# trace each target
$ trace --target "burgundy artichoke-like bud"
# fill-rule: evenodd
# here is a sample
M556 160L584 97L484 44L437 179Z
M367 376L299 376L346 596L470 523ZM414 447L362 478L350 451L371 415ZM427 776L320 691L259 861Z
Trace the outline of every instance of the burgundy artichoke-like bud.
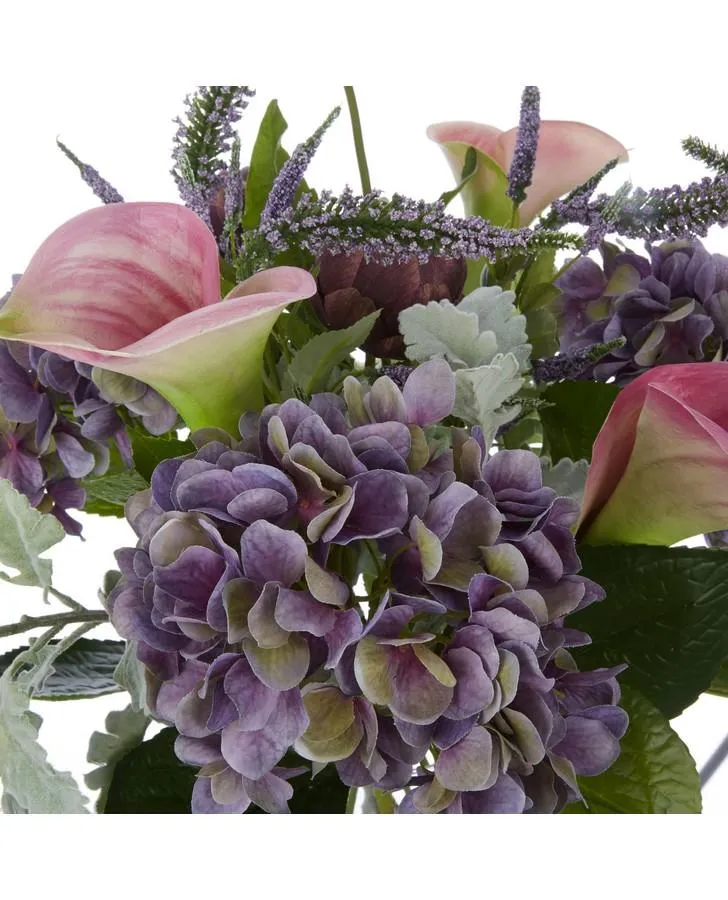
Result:
M462 258L452 259L434 257L422 265L414 258L406 262L387 266L374 262L365 262L363 253L348 255L323 255L320 260L318 292L313 299L314 307L320 319L331 329L344 329L377 310L383 311L362 349L383 358L405 358L404 343L399 331L398 318L401 311L415 304L445 299L457 303L461 298L467 275L466 261Z

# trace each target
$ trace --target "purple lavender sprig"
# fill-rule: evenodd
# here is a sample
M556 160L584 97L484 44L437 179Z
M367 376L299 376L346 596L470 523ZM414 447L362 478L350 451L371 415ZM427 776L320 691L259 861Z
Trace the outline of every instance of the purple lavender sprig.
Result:
M689 136L682 141L682 149L689 156L704 163L706 167L716 172L721 175L728 175L728 154L694 136Z
M532 378L537 384L576 379L594 364L613 351L625 345L626 339L621 336L610 341L602 343L595 343L589 346L574 350L545 359L534 360L532 366Z
M522 95L519 121L513 158L508 175L508 185L507 194L517 206L524 201L526 196L526 189L531 185L536 158L540 125L540 94L538 88L534 86L527 86L524 90Z
M728 175L719 175L712 178L706 177L683 188L678 185L646 191L640 187L621 199L619 208L609 224L608 231L625 237L653 242L664 240L704 237L712 225L728 226ZM568 224L581 224L590 227L600 219L605 219L607 212L614 207L615 196L603 193L590 203L583 197L554 202L551 214L541 221L541 225L548 228Z
M278 174L274 182L261 215L261 227L265 228L285 214L287 210L293 206L296 192L314 155L318 149L325 133L341 112L341 107L336 107L310 138L297 146Z
M616 167L619 162L619 157L615 157L590 178L575 188L562 199L557 199L552 203L548 213L539 220L539 228L553 229L570 222L587 224L584 219L588 219L589 204L597 187L605 176Z
M223 187L229 172L228 166L220 157L231 149L234 136L233 126L240 118L254 92L246 86L200 86L195 93L185 98L186 121L180 118L175 119L178 128L174 138L173 155L174 165L171 171L183 202L211 228L210 206L218 190Z
M121 194L108 182L104 179L96 169L80 160L67 146L57 139L56 142L61 151L77 166L83 180L92 190L96 197L100 199L104 204L120 203L124 202Z
M577 236L544 230L510 229L495 226L480 217L457 218L446 214L444 202L415 201L396 194L387 200L378 190L358 197L348 187L337 197L327 190L317 197L305 193L295 207L290 206L275 219L264 222L258 231L248 233L238 268L238 278L246 277L268 264L272 255L294 248L303 249L317 257L326 252L332 255L362 253L366 261L374 260L386 266L414 259L424 263L434 256L495 260L500 254L514 251L537 252L543 248L582 249L582 239Z

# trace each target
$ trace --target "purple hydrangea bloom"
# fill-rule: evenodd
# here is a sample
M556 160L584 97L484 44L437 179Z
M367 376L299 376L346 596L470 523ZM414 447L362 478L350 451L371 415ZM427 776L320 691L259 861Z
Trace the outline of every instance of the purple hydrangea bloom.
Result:
M86 364L76 363L57 354L17 342L0 342L0 477L6 478L37 507L56 516L69 534L79 535L82 527L67 514L67 509L84 507L86 493L75 481L90 475L101 475L108 470L110 457L109 444L114 441L127 465L132 463L131 442L118 409L123 408L152 434L162 434L175 427L178 417L174 408L155 391L141 382L111 373L96 373Z
M728 337L728 258L718 254L709 254L698 240L671 242L652 248L649 260L631 252L606 255L603 269L591 259L580 259L556 282L562 291L560 310L561 350L574 352L623 337L625 343L584 370L581 376L605 381L614 376L617 384L624 385L653 365L700 361L724 355L722 344Z
M293 791L287 779L305 764L334 764L344 784L406 791L400 812L555 812L580 795L576 776L600 773L616 759L626 722L615 677L621 669L579 673L569 650L588 642L585 634L563 624L566 616L603 597L600 587L580 575L571 528L578 514L578 505L542 485L539 459L528 451L506 451L488 459L479 431L444 450L432 428L452 413L455 378L444 360L434 360L412 370L401 389L386 375L367 385L350 376L344 384L344 398L320 393L307 404L293 398L240 420L241 441L213 428L192 435L197 452L158 465L149 490L131 499L126 511L139 543L116 554L123 576L107 599L112 623L135 647L148 672L149 704L157 717L176 726L178 757L200 768L192 800L194 813L241 813L253 803L268 812L286 812ZM367 596L353 589L362 574Z

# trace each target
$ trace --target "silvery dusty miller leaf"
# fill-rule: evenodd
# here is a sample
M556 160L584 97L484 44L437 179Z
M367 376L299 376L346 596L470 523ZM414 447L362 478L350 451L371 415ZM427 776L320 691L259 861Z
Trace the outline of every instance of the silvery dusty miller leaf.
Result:
M74 814L87 813L86 800L70 773L57 771L48 761L46 752L37 740L40 718L29 710L28 684L10 680L15 667L10 667L0 679L0 775L5 795L10 795L2 802L5 812L52 813Z
M492 436L499 427L515 418L521 409L518 405L502 409L502 404L520 390L523 380L519 373L519 363L513 354L495 357L491 365L456 371L456 399L453 413L468 423L480 425L487 436Z
M547 457L541 457L543 483L545 487L549 487L555 490L559 496L573 499L581 504L583 496L589 465L588 461L583 459L575 462L566 457L562 457L554 466Z
M44 515L32 508L27 498L14 489L8 480L0 479L0 564L17 570L18 574L11 576L0 572L0 576L15 584L48 588L51 582L52 561L40 558L40 554L61 541L66 534L59 521L53 515Z
M520 371L528 369L531 348L527 342L525 317L518 313L514 305L515 295L496 287L481 287L472 292L456 306L447 300L414 306L402 311L399 318L400 328L407 346L407 355L412 361L421 362L438 357L446 358L455 369L473 368L492 363L496 355L511 353L518 359Z
M105 719L106 732L94 732L90 739L87 760L100 766L85 775L86 785L92 790L101 790L96 806L98 812L103 812L108 792L116 765L128 752L141 743L149 723L150 719L143 711L136 711L130 706L123 710L110 712Z

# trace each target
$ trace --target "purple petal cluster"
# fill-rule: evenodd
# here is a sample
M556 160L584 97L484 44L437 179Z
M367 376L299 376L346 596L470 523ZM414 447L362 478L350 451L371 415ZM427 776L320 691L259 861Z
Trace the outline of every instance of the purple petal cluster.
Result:
M293 791L287 779L307 764L334 764L344 784L406 791L401 812L553 812L580 796L576 777L603 771L616 759L627 719L618 703L617 669L579 673L569 650L589 638L564 624L565 616L604 596L600 588L582 576L571 529L578 515L577 504L542 486L540 460L528 451L506 451L488 459L481 434L454 434L451 448L443 448L441 423L452 412L455 396L454 376L445 361L433 360L412 370L401 389L386 375L370 386L349 376L342 395L316 394L308 405L294 398L241 418L239 442L212 428L195 434L196 453L159 464L149 489L130 500L126 511L139 543L116 554L123 576L107 599L110 617L121 634L135 643L149 676L149 702L155 715L176 727L178 757L200 768L192 800L193 812L241 813L253 803L268 812L286 812Z
M19 342L0 342L0 477L6 478L38 508L54 514L69 534L80 535L81 525L66 513L69 508L83 509L86 493L75 481L86 476L104 474L110 464L109 442L114 441L128 466L132 461L131 443L119 411L122 407L151 433L160 434L172 429L177 421L177 412L155 390L135 380L102 372L94 381L92 367Z
M605 254L603 267L584 257L572 265L556 283L563 293L560 299L560 350L575 353L598 344L623 339L625 343L583 370L582 376L605 381L613 377L620 386L627 383L651 366L696 361L724 356L723 343L728 337L728 258L719 254L711 254L696 240L665 243L651 249L649 259L631 252Z

